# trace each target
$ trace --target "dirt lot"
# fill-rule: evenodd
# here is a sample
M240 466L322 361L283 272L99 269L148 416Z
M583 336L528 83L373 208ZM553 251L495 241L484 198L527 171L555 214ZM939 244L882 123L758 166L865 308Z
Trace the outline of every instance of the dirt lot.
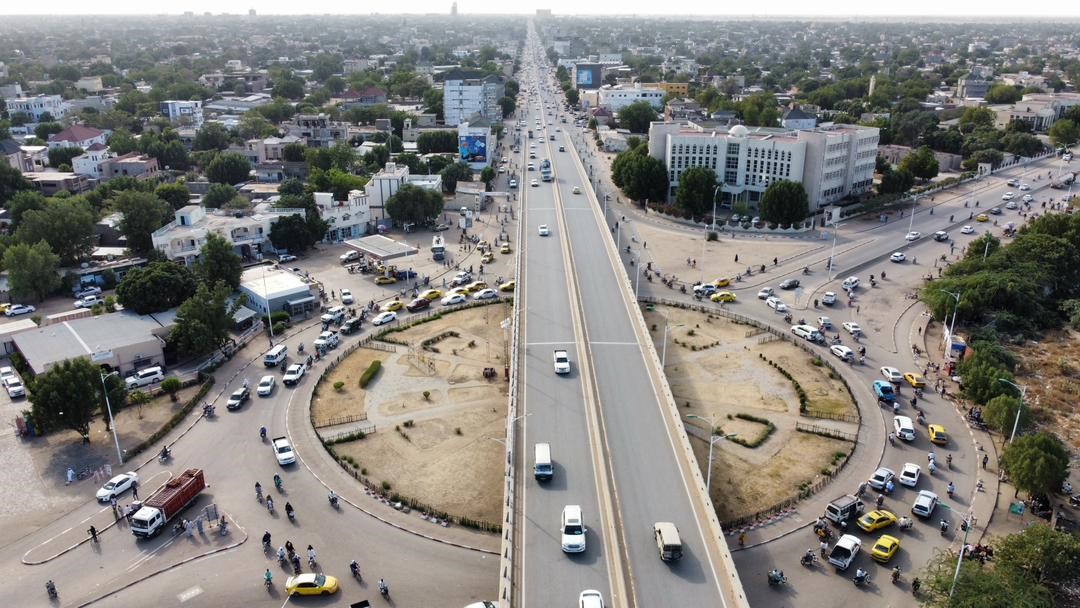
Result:
M392 490L455 515L496 523L501 515L507 385L502 376L505 361L503 331L499 324L510 315L510 305L491 305L458 312L391 335L396 340L407 342L409 346L399 346L397 354L360 348L336 367L320 388L313 409L319 418L365 412L378 431L364 439L336 446L339 455L355 458L371 480L391 483ZM382 369L366 391L358 388L358 378L374 358L382 360ZM431 345L437 352L419 349L420 343L450 331L458 332ZM482 378L483 367L495 367L500 376L492 382ZM336 380L346 383L342 391L336 394L331 387Z
M1037 342L1030 342L1022 347L1010 349L1018 356L1017 383L1029 387L1027 402L1031 406L1039 425L1054 431L1073 451L1080 450L1080 410L1077 406L1077 400L1080 395L1080 333L1069 329L1049 333Z
M810 397L810 407L837 413L855 413L855 406L841 381L831 378L827 367L813 365L808 353L786 342L776 340L755 327L688 310L658 307L656 311L644 314L658 349L662 351L665 317L669 323L666 374L685 421L707 432L708 422L685 418L688 414L712 419L721 433L752 441L766 428L762 424L733 417L740 413L768 419L777 430L762 444L753 450L726 440L715 444L712 494L720 519L727 521L753 513L797 494L800 483L817 481L823 468L830 467L837 452L849 452L851 443L795 431L795 423L800 419L798 399L791 382L758 356L762 353L797 378ZM707 464L708 444L702 437L691 435L704 474Z

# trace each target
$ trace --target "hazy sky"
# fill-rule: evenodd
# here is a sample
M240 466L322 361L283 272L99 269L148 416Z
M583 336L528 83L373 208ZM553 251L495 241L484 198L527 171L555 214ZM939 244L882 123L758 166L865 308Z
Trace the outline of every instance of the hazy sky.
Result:
M907 0L903 2L869 2L865 0L831 0L827 2L809 2L805 0L772 0L751 5L699 0L652 1L632 0L588 4L575 0L553 0L548 2L519 4L496 0L460 0L458 13L532 13L538 7L551 9L558 14L606 14L616 5L622 14L747 15L749 10L763 17L810 16L871 17L877 15L936 15L984 17L1014 15L1030 18L1049 16L1055 18L1080 16L1080 2L1073 0L1046 0L1030 6L1002 0ZM11 1L0 2L0 14L44 14L37 6L47 7L47 14L142 14L181 13L185 11L241 14L253 8L260 14L292 14L317 12L337 14L402 13L448 13L452 0L419 0L385 4L352 0L325 0L309 3L292 0L192 0L176 4L161 4L139 0L112 0L108 2L88 3L83 0L53 0L43 5ZM384 10L373 10L377 5Z

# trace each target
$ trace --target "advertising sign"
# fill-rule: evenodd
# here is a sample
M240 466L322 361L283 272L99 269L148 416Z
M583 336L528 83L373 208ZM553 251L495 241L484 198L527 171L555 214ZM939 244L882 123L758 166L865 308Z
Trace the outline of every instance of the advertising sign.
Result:
M576 83L580 86L591 86L593 83L593 69L580 69L576 71Z
M467 163L486 163L487 159L486 136L463 135L458 138L458 143L460 160Z

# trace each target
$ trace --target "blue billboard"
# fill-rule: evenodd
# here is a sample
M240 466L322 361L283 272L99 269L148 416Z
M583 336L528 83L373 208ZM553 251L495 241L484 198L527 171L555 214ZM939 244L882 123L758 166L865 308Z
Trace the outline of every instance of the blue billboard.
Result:
M580 69L576 71L576 84L581 85L589 86L593 84L593 71L590 69Z
M487 156L487 135L460 135L458 139L459 155L461 161L468 163L485 163L488 161Z

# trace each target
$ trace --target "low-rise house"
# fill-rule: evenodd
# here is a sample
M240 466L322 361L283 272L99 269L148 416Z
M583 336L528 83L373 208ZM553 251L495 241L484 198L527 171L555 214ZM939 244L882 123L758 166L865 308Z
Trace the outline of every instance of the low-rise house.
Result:
M72 126L57 133L50 135L47 142L49 149L56 149L64 147L76 147L86 150L95 144L106 144L107 136L107 132L91 127L80 125L72 125Z
M272 207L268 204L259 204L253 211L245 212L207 209L198 205L187 205L176 212L176 219L153 233L152 240L154 247L168 258L180 264L189 265L196 261L209 233L217 233L231 243L239 256L251 260L262 259L263 255L274 250L269 238L271 226L280 218L289 215L304 215L304 209L281 209Z

